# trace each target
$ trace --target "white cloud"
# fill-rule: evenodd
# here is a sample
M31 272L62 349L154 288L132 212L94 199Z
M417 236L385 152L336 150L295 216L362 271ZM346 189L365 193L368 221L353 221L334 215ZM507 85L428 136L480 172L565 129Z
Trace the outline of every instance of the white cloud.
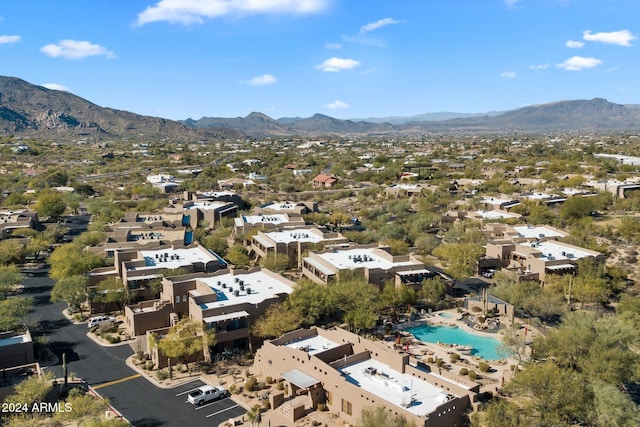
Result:
M568 40L565 44L566 47L575 49L577 48L581 48L583 47L585 43L580 41Z
M613 32L601 32L592 34L590 30L586 30L588 31L583 31L583 39L587 41L591 41L630 47L632 41L638 39L630 31L626 30L617 31Z
M325 105L325 108L332 109L332 110L339 109L344 109L349 107L350 106L346 103L340 100L336 100L332 103L328 104Z
M67 87L56 83L44 83L46 84L42 84L42 86L48 89L60 91L64 91L68 92L71 90Z
M516 77L517 73L512 71L508 72L505 72L501 73L501 77L508 79L512 79Z
M315 66L316 68L321 70L325 72L337 72L354 68L361 64L360 62L352 59L332 57Z
M369 32L374 31L380 28L388 25L397 24L401 23L401 21L390 18L385 18L365 25L361 27L359 33L362 34Z
M21 36L17 35L0 35L0 44L10 44L18 42L21 40Z
M81 59L92 56L103 56L107 58L115 58L116 56L113 52L108 50L103 46L86 41L78 41L70 39L62 40L57 44L49 44L42 47L41 52L50 57L60 57L70 59Z
M337 50L342 48L342 44L340 43L325 43L324 47L329 50Z
M320 12L326 8L329 0L160 0L153 6L148 7L142 12L138 14L136 21L138 25L143 25L148 23L164 21L184 24L203 23L206 18L213 18L230 15L280 14L311 14Z
M583 69L596 67L603 62L597 58L587 57L574 56L555 66L570 71L578 71Z
M543 64L531 65L528 67L533 70L540 70L547 69L549 66L549 64L547 63Z
M249 80L244 82L246 84L252 86L263 86L276 83L278 79L274 76L270 74L264 74L264 75L253 77L253 78Z

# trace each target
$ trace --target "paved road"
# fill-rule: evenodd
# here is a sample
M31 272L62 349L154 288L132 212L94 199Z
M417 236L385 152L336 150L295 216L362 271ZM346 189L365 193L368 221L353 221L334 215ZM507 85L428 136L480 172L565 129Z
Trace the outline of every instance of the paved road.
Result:
M60 360L65 352L69 371L84 379L103 396L109 399L112 405L135 426L141 427L164 426L215 426L231 417L236 417L245 413L247 410L229 398L197 408L186 402L186 392L204 384L199 379L174 389L159 389L124 364L125 359L134 353L128 345L113 347L102 347L88 338L86 324L74 325L61 315L62 310L66 307L65 303L50 304L49 295L53 282L49 277L29 277L23 282L25 287L24 294L34 298L34 309L30 316L32 322L39 325L31 330L34 338L42 336L48 338L49 347ZM62 377L62 367L60 361L57 365L45 368Z

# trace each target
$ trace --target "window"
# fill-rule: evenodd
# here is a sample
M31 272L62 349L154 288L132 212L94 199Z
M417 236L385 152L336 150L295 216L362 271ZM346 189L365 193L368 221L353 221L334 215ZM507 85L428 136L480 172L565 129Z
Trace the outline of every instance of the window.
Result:
M180 296L178 295L175 296L175 301L176 303L180 303Z
M183 295L182 298L182 302L187 302L187 295Z
M343 399L342 400L342 412L346 413L348 415L352 415L352 403Z

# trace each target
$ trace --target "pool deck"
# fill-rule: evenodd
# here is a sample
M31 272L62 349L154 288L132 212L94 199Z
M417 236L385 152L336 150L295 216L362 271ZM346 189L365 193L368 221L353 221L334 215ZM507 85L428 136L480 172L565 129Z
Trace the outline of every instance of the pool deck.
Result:
M488 391L495 393L497 388L510 379L512 375L510 367L518 363L516 359L510 358L486 361L492 367L492 372L481 373L478 367L479 362L483 361L481 357L461 354L456 348L447 345L420 341L414 337L407 349L404 345L400 351L406 351L418 360L429 357L435 357L443 359L450 367L450 372L456 374L463 367L474 370L483 377L481 381L481 392ZM417 320L410 322L403 322L398 325L398 330L408 333L407 328L420 326L426 323L432 325L456 326L474 334L502 340L503 330L496 332L486 332L469 327L462 319L461 313L454 310L445 310L421 315ZM528 325L518 331L519 335L526 334L529 340L534 338L539 332ZM462 357L455 364L450 361L452 353L458 353ZM500 323L508 327L511 325L511 320L501 317ZM452 314L453 318L448 318L438 315L442 313ZM394 348L394 343L390 341L389 346Z

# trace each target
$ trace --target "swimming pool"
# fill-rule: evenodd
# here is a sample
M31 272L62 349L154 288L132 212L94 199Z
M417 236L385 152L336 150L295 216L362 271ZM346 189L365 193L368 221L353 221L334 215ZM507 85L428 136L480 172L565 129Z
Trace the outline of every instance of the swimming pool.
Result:
M443 312L438 314L441 317L447 319L454 319L456 316L451 313L445 312Z
M470 353L488 360L497 360L506 356L503 352L499 341L495 338L482 336L471 333L457 327L425 325L405 329L414 335L415 338L421 341L433 343L441 342L447 344L455 344L472 347L473 349Z

